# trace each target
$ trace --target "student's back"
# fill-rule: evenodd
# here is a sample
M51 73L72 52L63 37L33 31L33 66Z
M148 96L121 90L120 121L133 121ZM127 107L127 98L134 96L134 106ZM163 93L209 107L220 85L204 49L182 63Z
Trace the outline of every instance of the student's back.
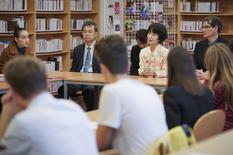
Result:
M43 93L32 101L29 107L24 111L16 115L9 126L6 134L4 138L9 139L5 142L11 142L6 144L7 150L2 154L7 154L34 155L51 155L53 154L60 155L72 154L81 155L87 154L94 155L98 153L95 140L94 129L92 129L91 124L87 117L85 115L81 108L71 101L55 99L51 94L47 93ZM9 141L10 138L18 138L19 138L18 142L22 143L16 147L17 143ZM22 151L16 151L22 149ZM12 153L15 151L18 153Z
M165 107L167 123L169 128L170 129L176 126L184 124L188 124L190 127L194 127L193 126L198 119L204 114L212 110L213 110L213 100L211 91L207 88L204 88L204 94L200 96L196 96L190 93L185 91L182 87L178 86L173 86L169 88L164 92L164 107Z
M113 136L113 146L119 150L123 155L144 155L148 154L151 147L154 142L167 131L164 108L159 97L154 89L141 83L141 82L129 79L122 79L117 82L105 86L102 91L100 101L100 117L99 124L109 126L116 130Z

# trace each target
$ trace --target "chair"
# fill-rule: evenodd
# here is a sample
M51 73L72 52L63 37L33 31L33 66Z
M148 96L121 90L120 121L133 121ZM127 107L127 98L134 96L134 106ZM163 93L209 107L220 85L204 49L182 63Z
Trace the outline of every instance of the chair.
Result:
M205 139L215 135L222 132L223 130L224 125L225 121L225 112L222 110L214 110L205 114L197 120L198 121L194 124L193 131L193 132L197 141L197 142Z

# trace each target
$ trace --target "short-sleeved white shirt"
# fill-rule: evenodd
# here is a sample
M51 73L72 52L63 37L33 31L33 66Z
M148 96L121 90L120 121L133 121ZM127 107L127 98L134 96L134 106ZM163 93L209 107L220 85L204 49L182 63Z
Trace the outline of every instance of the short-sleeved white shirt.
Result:
M155 140L167 132L167 126L165 116L164 108L158 95L155 90L151 87L146 85L139 81L128 79L122 79L112 84L106 85L103 89L101 93L99 110L100 110L99 124L101 125L110 127L116 129L114 133L113 140L113 147L118 149L123 155L145 155L149 154L151 147Z

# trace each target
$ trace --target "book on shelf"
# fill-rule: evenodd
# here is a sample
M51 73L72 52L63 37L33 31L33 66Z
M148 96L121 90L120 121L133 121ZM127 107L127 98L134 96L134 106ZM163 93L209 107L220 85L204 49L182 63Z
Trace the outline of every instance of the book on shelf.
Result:
M53 82L49 82L48 85L48 90L50 93L54 93L58 91L59 87L63 85L63 82L61 81L51 81Z
M42 61L45 66L47 72L56 71L62 71L62 56L59 56L55 57L50 57L46 60L48 61Z
M18 26L22 28L25 28L26 26L26 21L25 21L23 16L18 16L20 17L16 17L6 20L0 20L0 33L13 33L14 30L16 26Z
M63 40L61 39L49 39L51 40L43 39L37 39L36 42L36 53L42 53L51 52L55 52L62 51L63 49Z
M81 37L79 36L72 36L71 34L71 39L70 44L71 42L70 48L73 49L77 46L83 43L83 41Z
M0 3L0 11L26 11L27 9L27 0L1 0Z
M185 38L187 39L182 40L181 45L189 51L192 52L194 51L196 43L200 40L194 40L190 38Z
M36 10L39 11L63 11L64 9L64 0L36 0Z
M181 21L180 30L180 31L189 32L203 32L201 31L202 25L202 21L198 21L200 20L196 21Z
M61 31L62 29L62 19L58 18L50 18L38 17L36 20L36 30L39 31Z
M92 21L92 19L88 18L84 18L86 19L71 19L71 26L70 24L71 30L81 30L82 29L82 25L86 22L88 21Z
M92 5L92 0L71 0L71 11L92 11L92 7L93 3Z

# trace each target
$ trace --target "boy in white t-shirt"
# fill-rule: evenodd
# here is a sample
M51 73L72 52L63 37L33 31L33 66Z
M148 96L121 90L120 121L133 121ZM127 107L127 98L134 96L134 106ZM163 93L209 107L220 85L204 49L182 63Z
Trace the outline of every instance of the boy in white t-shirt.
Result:
M97 131L97 142L99 150L104 150L113 147L119 150L122 155L145 155L149 154L150 149L154 142L163 134L167 131L164 108L158 95L154 89L138 81L130 79L126 77L128 65L127 50L123 38L117 35L111 35L102 39L96 46L96 53L100 62L101 70L109 84L104 87L101 93L99 109L100 111L99 123Z

